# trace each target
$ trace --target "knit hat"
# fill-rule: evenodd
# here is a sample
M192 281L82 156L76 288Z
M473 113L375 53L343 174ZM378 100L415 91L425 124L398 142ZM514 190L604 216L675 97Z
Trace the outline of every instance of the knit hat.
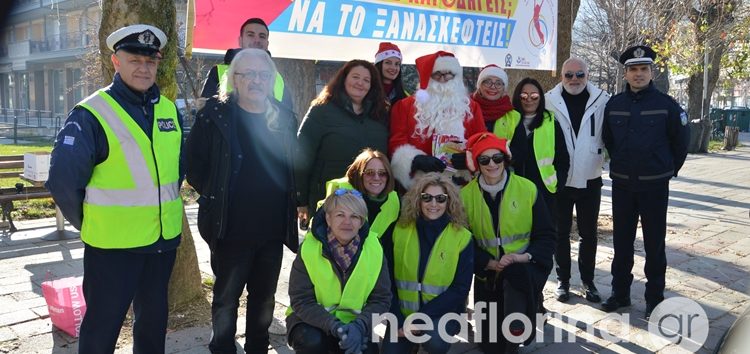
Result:
M400 50L398 46L392 43L388 42L381 42L379 45L378 51L375 56L375 60L374 63L376 64L390 57L396 57L400 60L402 59L402 55Z
M504 86L508 87L508 76L506 72L501 68L494 64L491 64L484 67L480 72L478 76L477 83L478 85L482 83L487 77L492 76L497 77L503 81Z
M491 149L497 149L499 150L510 158L512 156L506 139L501 139L491 132L481 132L471 136L468 140L466 146L466 163L469 170L473 172L477 170L479 165L476 159L485 151Z
M415 94L415 98L420 104L429 100L429 95L426 90L429 84L432 73L440 71L450 71L455 75L454 79L462 80L462 68L453 54L445 51L438 51L438 52L417 58L415 62L420 81L419 87Z

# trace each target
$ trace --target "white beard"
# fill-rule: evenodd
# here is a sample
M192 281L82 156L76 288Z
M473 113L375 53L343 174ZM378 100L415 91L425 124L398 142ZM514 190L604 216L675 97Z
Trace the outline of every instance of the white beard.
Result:
M427 88L429 95L429 99L423 103L415 102L416 112L414 118L417 122L413 136L425 139L430 137L434 134L453 135L463 138L464 132L463 122L473 117L470 107L470 99L460 77L457 77L445 83L440 83L431 79Z

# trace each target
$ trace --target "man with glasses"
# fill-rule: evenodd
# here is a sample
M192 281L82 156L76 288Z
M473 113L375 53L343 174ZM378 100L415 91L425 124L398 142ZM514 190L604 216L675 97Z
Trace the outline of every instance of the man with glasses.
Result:
M481 109L478 104L470 99L463 83L462 68L452 53L440 51L416 59L416 66L420 80L419 90L413 95L398 102L391 110L389 148L394 176L403 187L408 188L412 185L414 177L426 172L443 172L455 153L460 153L467 138L476 133L486 131ZM464 162L462 166L457 162L455 168L465 166L463 154L457 154L455 161Z
M240 35L238 39L239 48L228 49L224 57L224 62L211 68L208 74L200 96L206 99L218 94L222 88L231 92L231 87L227 87L227 73L232 60L237 53L243 49L250 48L255 48L263 50L270 54L268 50L269 40L269 30L267 25L263 19L257 18L250 18L244 22L240 28ZM293 110L293 104L291 95L288 88L284 83L283 77L277 72L274 82L272 96L286 106Z
M645 273L647 280L645 292L646 308L645 318L649 318L652 311L664 298L666 264L665 245L667 211L669 192L669 180L677 175L685 160L690 136L687 115L672 97L657 90L653 82L653 66L656 53L647 46L640 45L629 48L618 59L625 67L626 89L609 100L604 111L603 140L610 156L610 176L612 180L612 198L614 258L611 265L612 281L612 295L602 305L603 310L610 312L630 305L630 287L633 281L632 268L634 264L634 243L639 216L642 226L644 247L646 252Z
M561 128L570 158L570 166L564 186L558 189L557 200L557 232L557 248L555 256L558 285L555 295L558 301L567 302L570 297L571 259L570 238L573 210L575 205L579 239L578 266L582 283L584 297L589 301L596 303L602 300L594 282L597 241L597 224L600 207L602 182L601 174L605 155L602 139L602 128L604 109L609 97L607 93L588 82L588 66L581 58L571 57L564 62L562 68L562 81L551 90L545 94L547 110L552 111Z
M81 231L81 238L85 245L83 260L83 290L88 307L81 326L78 353L113 353L124 318L132 302L135 319L133 330L133 351L140 353L164 353L168 311L167 296L168 284L180 241L183 205L178 189L183 175L180 162L182 150L182 121L173 102L161 95L155 82L158 67L167 38L164 32L154 26L139 24L120 28L105 39L115 71L112 84L99 90L76 105L58 134L52 154L49 180L46 185L60 209L73 226Z

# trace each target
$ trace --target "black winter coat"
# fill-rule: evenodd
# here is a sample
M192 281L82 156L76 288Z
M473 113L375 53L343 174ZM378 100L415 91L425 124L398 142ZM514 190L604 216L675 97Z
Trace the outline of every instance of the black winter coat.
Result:
M239 115L239 108L232 97L224 104L215 97L208 100L204 108L200 111L187 139L185 150L187 169L187 180L199 194L198 228L201 236L213 250L218 240L226 237L231 169L231 147L232 125L230 119ZM294 113L274 100L270 101L279 109L279 120L282 125L281 131L273 133L283 142L288 180L292 181L287 198L287 209L285 213L283 242L293 252L297 253L299 242L296 221L296 191L294 187L294 153L296 146L296 119Z

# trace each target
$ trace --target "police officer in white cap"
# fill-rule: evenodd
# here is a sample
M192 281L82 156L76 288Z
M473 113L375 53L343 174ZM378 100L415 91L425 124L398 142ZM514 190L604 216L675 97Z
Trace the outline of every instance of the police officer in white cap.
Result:
M80 329L79 353L113 353L124 318L132 302L134 311L133 353L164 353L168 312L167 289L182 231L182 204L179 193L181 178L182 123L173 102L161 95L155 81L162 50L167 41L166 35L154 26L139 24L118 29L107 38L107 46L113 52L111 59L116 72L112 83L81 101L70 113L55 142L47 186L60 209L73 226L79 229L85 246L83 290L88 307Z
M620 61L625 67L626 90L609 100L605 108L602 137L610 157L610 176L612 180L612 197L614 258L611 265L612 281L612 296L601 305L604 311L611 312L630 304L630 287L633 280L632 269L634 262L634 243L639 217L642 225L644 247L646 252L645 273L647 280L645 294L646 305L645 318L649 317L652 311L664 298L666 262L665 248L666 220L670 179L677 175L686 158L689 133L686 114L672 97L657 90L653 83L653 64L657 55L650 47L639 45L628 49L620 56Z

